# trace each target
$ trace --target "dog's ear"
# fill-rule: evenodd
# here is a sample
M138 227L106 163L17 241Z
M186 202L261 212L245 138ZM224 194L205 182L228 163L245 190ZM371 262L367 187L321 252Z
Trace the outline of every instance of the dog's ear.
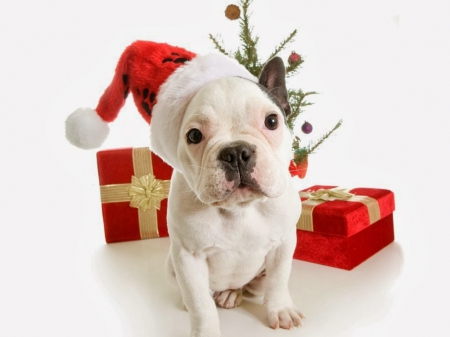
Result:
M260 75L259 82L262 86L266 87L272 95L277 99L284 111L287 118L291 113L290 106L288 100L288 93L286 88L285 73L285 67L283 62L280 57L274 57L265 65Z

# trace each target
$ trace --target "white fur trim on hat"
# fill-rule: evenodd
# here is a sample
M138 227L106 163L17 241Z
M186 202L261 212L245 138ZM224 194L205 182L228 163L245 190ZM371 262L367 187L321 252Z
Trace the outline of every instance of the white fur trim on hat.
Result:
M107 123L101 119L95 110L88 108L79 108L67 117L65 125L66 129L66 137L70 143L77 147L84 149L91 149L99 147L107 137L109 133L109 127Z
M211 81L226 77L239 76L253 81L258 82L257 78L252 75L247 69L235 60L219 53L211 53L196 57L177 69L165 82L160 88L158 95L158 101L153 110L152 119L150 126L151 132L151 149L159 156L177 170L179 165L176 153L177 152L178 136L185 110L190 101L197 92L206 84Z

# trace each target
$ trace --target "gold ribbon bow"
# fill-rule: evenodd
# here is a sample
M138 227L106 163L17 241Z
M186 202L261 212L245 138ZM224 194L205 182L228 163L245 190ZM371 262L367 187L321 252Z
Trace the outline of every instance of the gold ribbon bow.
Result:
M151 157L151 151L147 148L133 148L132 152L134 176L131 176L131 183L125 184L113 184L100 186L101 198L101 203L130 202L130 207L137 208L138 212L140 234L142 239L159 237L157 211L160 209L162 200L168 197L168 193L170 186L170 180L157 180L153 174L153 167Z
M143 176L139 178L132 176L132 180L131 185L128 190L129 196L132 198L130 202L130 207L134 207L140 210L145 211L152 208L160 209L160 205L162 200L168 197L168 193L170 185L170 181L162 181L155 178L153 174L149 174Z
M312 192L309 193L309 199L314 200L320 200L329 201L338 199L341 200L345 200L349 199L355 195L351 193L349 193L348 189L342 188L333 188L331 189L320 189L316 191Z
M330 189L322 189L312 192L299 192L300 196L307 199L302 202L302 212L297 225L298 229L309 231L314 231L313 218L313 211L316 206L326 202L330 202L334 200L343 200L351 202L356 202L363 203L367 208L368 210L370 225L381 219L379 205L376 199L366 196L361 196L350 193L348 189L337 187Z

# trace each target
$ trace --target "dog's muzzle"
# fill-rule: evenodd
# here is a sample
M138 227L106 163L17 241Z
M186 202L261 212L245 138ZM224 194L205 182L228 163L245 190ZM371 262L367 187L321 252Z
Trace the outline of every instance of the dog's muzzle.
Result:
M219 154L218 159L221 167L225 174L225 178L230 182L234 182L233 188L243 188L247 186L259 191L260 187L256 180L250 176L256 164L256 146L255 146L243 141L238 141L229 144L222 148Z

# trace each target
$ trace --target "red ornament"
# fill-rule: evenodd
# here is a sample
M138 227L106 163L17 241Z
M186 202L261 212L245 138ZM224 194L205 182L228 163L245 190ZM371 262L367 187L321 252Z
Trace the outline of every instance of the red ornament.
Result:
M292 51L292 53L290 55L288 59L288 63L291 65L296 63L301 62L301 56L294 51Z
M313 128L311 124L309 122L305 121L301 128L301 129L303 133L308 134L312 132Z
M290 162L289 170L292 177L293 176L297 176L302 179L306 176L306 174L308 166L308 157L306 157L301 163L297 164L293 161Z

